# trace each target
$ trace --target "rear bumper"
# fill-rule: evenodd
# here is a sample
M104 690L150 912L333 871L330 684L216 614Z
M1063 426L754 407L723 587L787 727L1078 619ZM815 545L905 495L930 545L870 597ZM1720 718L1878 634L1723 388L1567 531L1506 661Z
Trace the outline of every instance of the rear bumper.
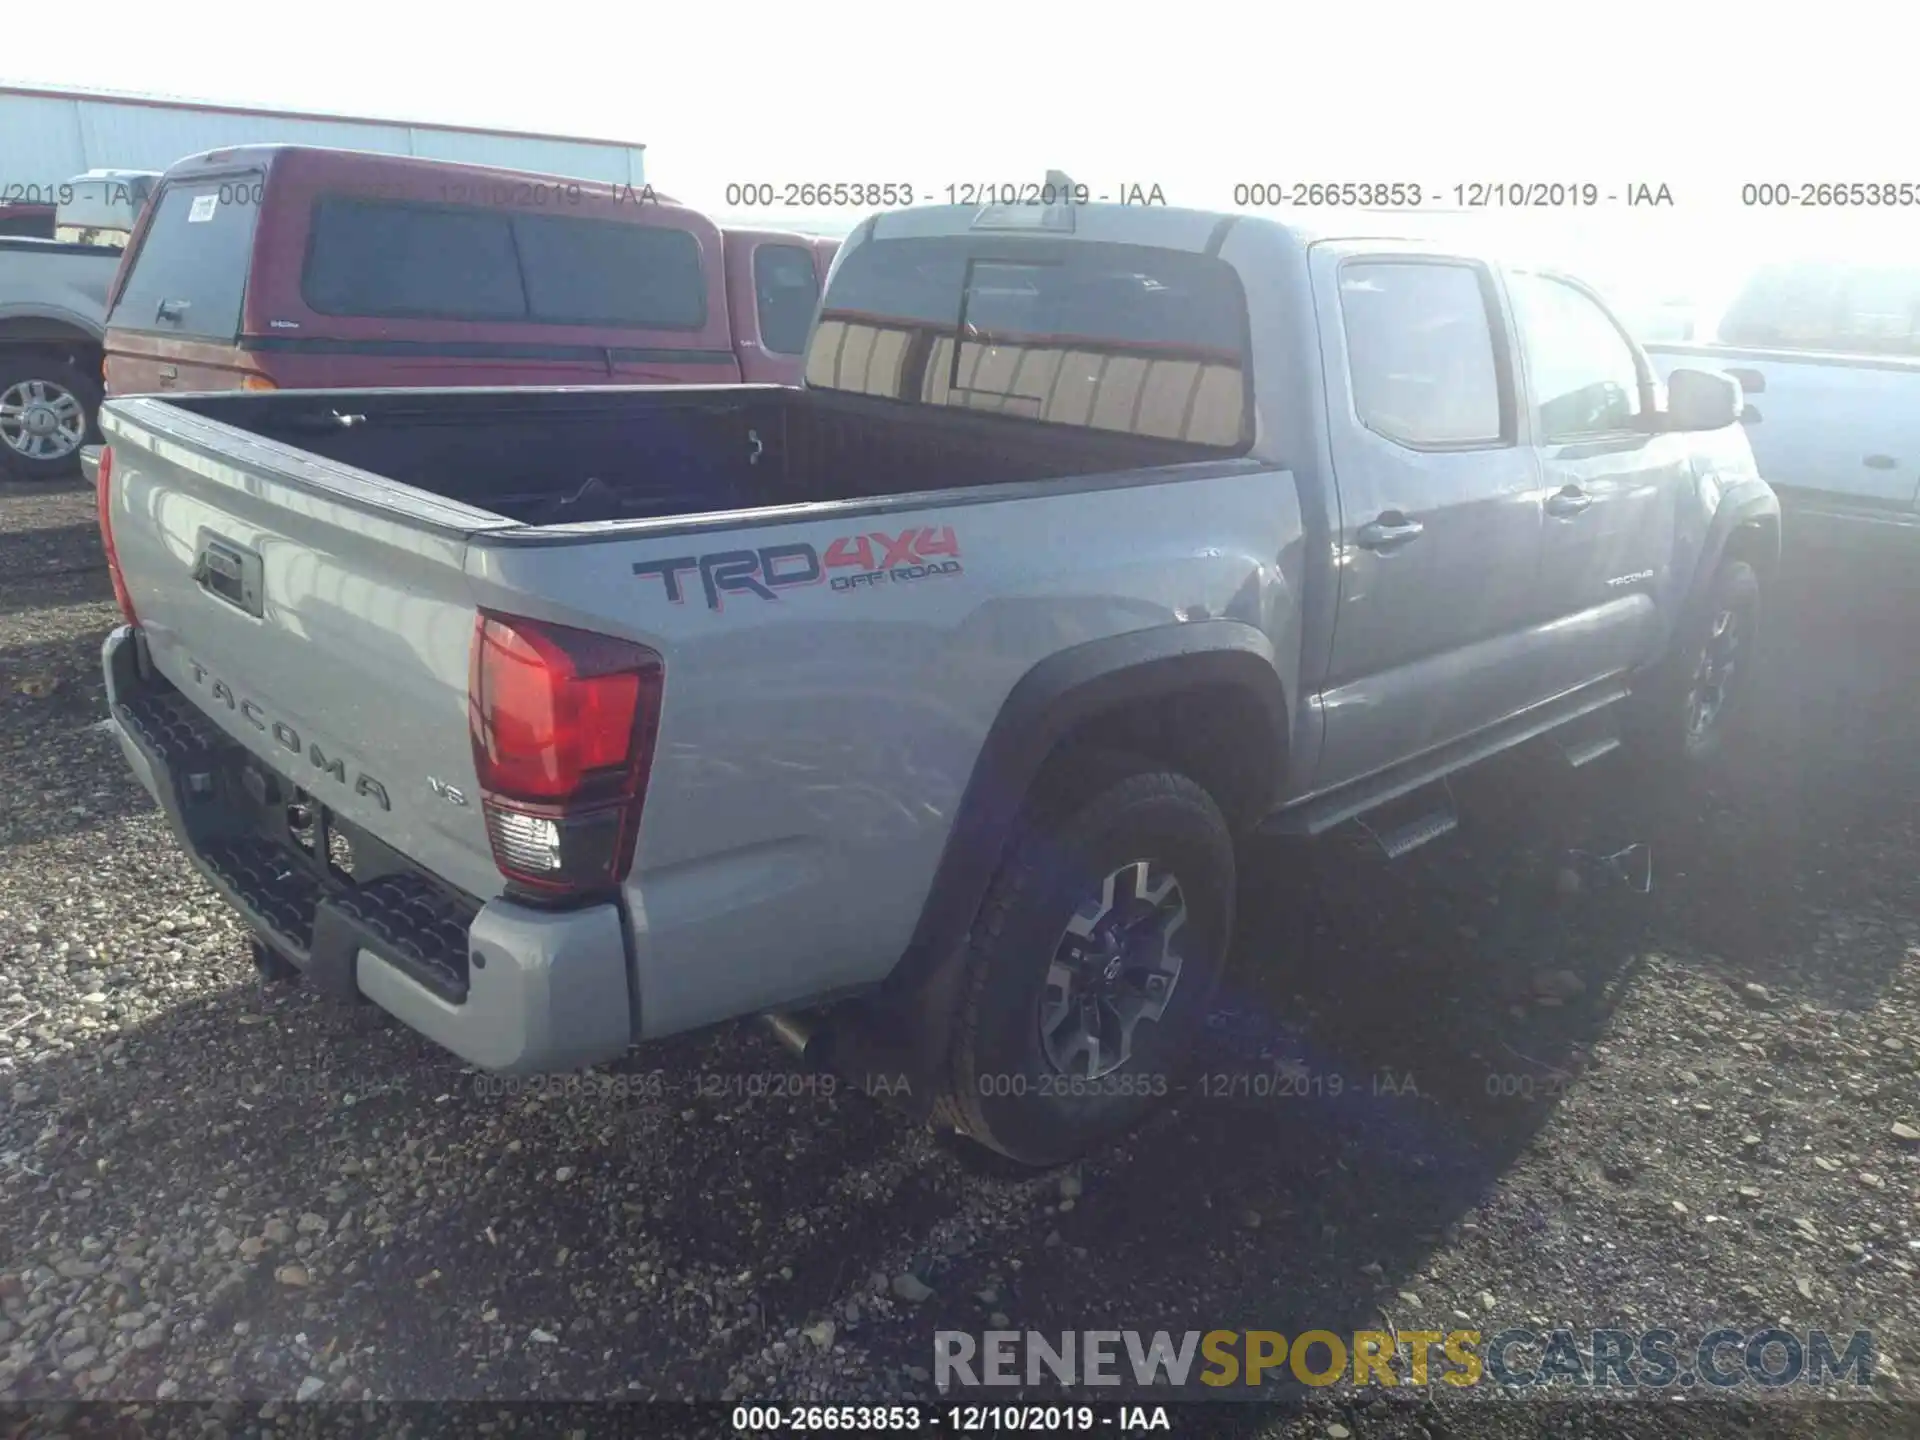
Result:
M272 948L301 969L318 988L341 999L366 998L475 1066L521 1075L561 1071L615 1058L634 1042L626 947L621 915L612 903L552 913L497 899L482 903L454 891L375 840L325 816L323 807L307 844L285 821L288 805L302 798L288 779L276 775L200 713L163 678L144 671L137 630L122 625L102 647L110 716L130 768L159 805L193 866ZM352 857L351 875L333 865L328 832L342 837Z

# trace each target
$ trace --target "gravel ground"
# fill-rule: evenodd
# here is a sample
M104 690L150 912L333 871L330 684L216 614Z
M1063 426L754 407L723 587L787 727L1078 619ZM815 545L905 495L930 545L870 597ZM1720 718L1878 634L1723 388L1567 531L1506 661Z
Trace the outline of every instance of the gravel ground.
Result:
M1874 1330L1881 1391L1920 1398L1920 921L1916 607L1859 573L1785 585L1773 604L1764 685L1731 778L1705 802L1649 794L1609 758L1578 773L1517 761L1462 782L1463 831L1391 866L1344 841L1249 848L1236 959L1196 1085L1138 1134L1069 1171L1023 1175L900 1121L869 1097L805 1076L755 1026L731 1026L655 1046L572 1091L509 1093L379 1016L255 982L235 919L191 873L105 733L96 651L114 617L86 493L76 485L0 489L0 1199L0 1399L927 1399L935 1329L1066 1329L1650 1327ZM1419 1400L1355 1391L1266 1424L1275 1435L1634 1434L1913 1433L1920 1411L1888 1405L1505 1404L1480 1392ZM1643 895L1593 859L1649 843L1654 887ZM1257 1092L1277 1070L1317 1078L1288 1098Z

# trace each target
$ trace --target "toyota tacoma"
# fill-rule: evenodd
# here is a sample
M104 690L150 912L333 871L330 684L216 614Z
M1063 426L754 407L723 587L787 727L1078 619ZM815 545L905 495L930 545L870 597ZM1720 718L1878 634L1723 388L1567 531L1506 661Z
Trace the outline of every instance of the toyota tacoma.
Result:
M1154 206L919 208L865 219L839 253L806 344L804 385L184 394L110 399L98 483L102 535L124 620L103 649L112 718L126 755L198 869L254 929L258 962L390 1013L480 1068L545 1073L615 1060L638 1043L733 1017L834 1015L905 1065L926 1116L1025 1162L1050 1163L1133 1121L1166 1086L1207 1012L1234 926L1236 837L1257 828L1310 836L1360 816L1393 854L1447 831L1446 775L1536 738L1581 764L1627 742L1647 765L1698 767L1719 747L1750 675L1761 591L1779 555L1778 507L1738 426L1739 386L1718 372L1675 370L1663 383L1599 298L1574 279L1411 240L1314 235L1266 220Z

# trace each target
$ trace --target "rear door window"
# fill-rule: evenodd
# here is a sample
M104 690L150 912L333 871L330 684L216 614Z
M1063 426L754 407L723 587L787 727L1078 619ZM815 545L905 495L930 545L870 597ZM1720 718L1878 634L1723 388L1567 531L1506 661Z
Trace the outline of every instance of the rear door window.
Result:
M328 314L695 331L705 325L707 283L698 241L690 232L673 228L483 208L327 197L315 205L302 291L311 309Z
M1233 267L1213 256L1101 242L1067 243L967 236L874 241L857 247L842 259L806 352L805 383L919 404L990 411L1049 424L1119 431L1243 451L1248 442L1246 309Z
M230 341L238 336L255 223L260 210L261 178L256 175L206 180L168 186L162 194L108 322L111 327Z
M1494 321L1482 268L1469 263L1426 261L1349 262L1340 270L1340 298L1355 412L1362 425L1407 447L1492 447L1508 443L1507 409L1494 340Z
M769 351L796 356L802 352L819 298L819 285L809 248L782 244L761 244L754 253L754 278L761 341Z

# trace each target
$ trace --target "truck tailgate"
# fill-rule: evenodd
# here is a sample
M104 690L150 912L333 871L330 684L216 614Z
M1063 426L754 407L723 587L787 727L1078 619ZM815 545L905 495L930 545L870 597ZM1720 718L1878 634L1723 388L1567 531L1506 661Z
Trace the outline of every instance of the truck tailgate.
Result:
M102 426L112 453L111 529L120 566L154 667L226 733L329 810L471 895L488 898L501 890L479 805L455 800L477 792L468 734L467 689L475 610L462 569L468 535L512 522L292 450L152 399L130 398L107 405Z

